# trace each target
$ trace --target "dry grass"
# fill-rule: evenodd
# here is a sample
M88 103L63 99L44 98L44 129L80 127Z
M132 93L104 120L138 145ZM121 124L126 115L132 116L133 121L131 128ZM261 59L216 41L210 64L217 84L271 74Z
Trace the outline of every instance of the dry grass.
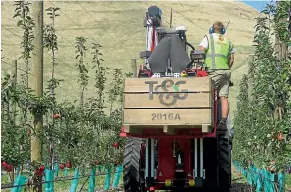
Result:
M103 47L104 63L107 67L114 68L121 68L126 72L130 71L130 58L137 58L139 63L144 62L139 58L139 51L145 50L145 34L146 30L143 26L143 21L146 9L151 5L157 5L163 10L163 21L165 25L168 25L170 18L170 9L173 8L173 26L186 25L188 29L187 34L188 41L197 47L200 41L207 32L209 28L215 20L220 20L226 23L230 20L227 35L232 41L237 49L235 64L232 75L232 80L236 85L231 89L230 100L233 109L236 107L235 98L237 94L239 81L243 73L247 73L247 57L252 51L251 47L253 38L254 31L255 19L259 14L256 10L240 2L232 1L227 2L223 1L211 1L175 2L167 2L163 1L155 2L147 2L143 1L135 2L83 2L68 1L64 2L58 1L44 1L44 7L47 8L54 5L61 8L60 17L57 18L56 27L58 38L59 49L57 56L59 63L56 70L56 77L64 79L57 92L59 100L76 100L79 96L79 87L76 82L77 78L77 74L74 45L76 36L83 36L88 38L87 46L90 50L86 56L89 64L92 60L91 53L92 42L99 42ZM15 8L12 1L2 1L2 26L21 37L19 38L2 27L2 56L6 62L11 63L11 60L17 59L21 56L21 51L20 45L22 33L20 29L16 27L17 20L12 18L13 14ZM44 76L47 81L51 74L51 60L49 51L45 50L44 59ZM90 79L90 83L87 93L87 97L94 96L93 79ZM2 74L7 71L11 70L12 66L4 63L2 66ZM24 62L19 60L19 68L24 69ZM48 17L45 15L45 23L48 23ZM91 69L90 74L94 73Z

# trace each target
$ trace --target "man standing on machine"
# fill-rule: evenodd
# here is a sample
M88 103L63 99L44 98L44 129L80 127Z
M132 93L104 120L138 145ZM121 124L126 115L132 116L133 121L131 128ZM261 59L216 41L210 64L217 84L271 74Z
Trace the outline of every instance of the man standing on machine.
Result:
M224 36L226 29L221 21L216 21L213 25L209 30L210 35L206 35L199 45L200 50L205 51L206 55L204 64L204 68L208 71L209 76L211 77L215 84L220 101L221 105L221 120L218 127L219 130L227 130L226 123L229 111L229 105L228 100L230 79L231 75L231 71L230 70L234 62L234 48L231 42Z

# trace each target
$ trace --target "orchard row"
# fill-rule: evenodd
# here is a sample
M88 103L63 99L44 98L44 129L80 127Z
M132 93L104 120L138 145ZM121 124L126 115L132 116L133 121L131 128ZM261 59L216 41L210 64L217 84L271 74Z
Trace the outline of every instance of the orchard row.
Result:
M257 18L256 33L254 38L255 50L254 58L249 62L249 74L243 76L240 86L240 92L237 99L237 110L234 121L234 125L237 139L234 140L234 148L233 159L241 163L246 168L252 165L275 172L287 172L287 165L291 165L291 147L287 138L290 131L291 107L290 96L291 88L290 63L291 55L289 50L281 48L291 44L291 30L291 16L289 19L287 14L291 8L291 1L280 1L278 5L268 5L262 12L263 16ZM274 42L271 42L275 34L277 40L274 48Z
M122 83L124 78L130 76L130 74L125 74L119 69L114 69L111 71L105 66L101 51L102 46L96 43L89 45L86 38L82 36L76 38L75 46L76 56L72 56L76 59L75 69L79 72L78 79L70 84L78 83L79 85L81 94L79 99L79 103L68 101L62 102L58 102L58 95L55 93L57 89L61 89L63 80L55 78L57 60L56 51L60 49L58 46L58 39L54 25L58 22L60 8L56 7L51 7L45 10L49 19L49 23L45 24L43 37L44 47L52 56L52 76L46 83L46 87L42 97L35 97L34 93L28 80L31 63L31 56L34 49L32 42L34 38L33 31L35 26L33 18L30 11L31 3L27 1L15 1L15 15L12 17L16 19L17 26L20 27L23 33L23 40L19 44L23 50L22 55L26 67L19 81L15 82L13 75L6 74L2 76L1 89L1 115L2 119L1 126L2 144L1 148L2 160L1 166L9 173L15 168L20 166L21 173L28 161L31 174L36 175L43 174L44 168L50 168L58 162L60 169L69 168L86 168L99 165L108 166L121 164L123 160L123 150L124 140L119 135L122 120L121 116L122 90ZM31 146L31 138L36 138L41 141L42 151L42 157L40 161L30 161L31 150L35 150L35 146ZM94 79L94 83L95 97L85 98L89 78ZM35 117L42 117L42 127L35 122ZM94 75L90 77L88 71L94 71ZM109 76L113 77L113 80L109 82L107 78ZM87 57L87 52L93 53ZM105 85L111 89L105 90ZM91 49L87 48L91 45Z

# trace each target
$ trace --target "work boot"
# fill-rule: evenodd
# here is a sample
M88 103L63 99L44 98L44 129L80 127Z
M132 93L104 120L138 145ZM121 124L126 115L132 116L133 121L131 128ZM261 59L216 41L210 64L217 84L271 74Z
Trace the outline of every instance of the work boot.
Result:
M222 119L218 125L217 129L221 131L227 131L227 129L226 120Z

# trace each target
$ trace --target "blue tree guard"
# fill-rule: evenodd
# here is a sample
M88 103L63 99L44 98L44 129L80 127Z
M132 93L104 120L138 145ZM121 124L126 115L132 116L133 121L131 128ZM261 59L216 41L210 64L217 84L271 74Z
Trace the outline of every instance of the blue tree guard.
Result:
M74 174L74 178L71 185L69 192L76 192L77 186L78 186L79 176L79 170L80 169L76 168Z
M55 177L58 177L59 171L59 163L55 163L54 169L55 171Z
M250 170L246 170L248 184L252 186L253 184L253 172Z
M104 190L109 190L110 186L110 182L111 178L112 167L108 167L110 168L107 168L107 172L104 185Z
M279 187L279 191L277 192L283 192L286 190L284 189L285 183L285 174L283 173L278 173L278 179Z
M11 190L11 192L21 192L22 190L22 185L26 184L27 180L28 179L24 176L19 174L16 179L14 183L14 186L20 186L18 187L13 187Z
M54 171L52 170L46 169L45 172L45 182L46 180L45 186L44 188L45 192L53 192L54 190Z
M64 176L68 176L68 168L66 167L65 169Z
M263 181L261 175L260 175L263 171L264 170L256 169L258 173L256 173L256 179L257 177L256 184L256 192L261 192L261 191L263 187Z
M20 172L20 167L17 167L16 170L16 176L18 176Z
M264 191L267 192L271 192L275 191L274 186L274 174L272 174L268 171L264 170Z
M114 189L116 189L118 187L122 171L123 171L123 167L124 166L120 165L118 166L117 166L115 170L116 170L114 176L112 187Z
M96 172L96 168L94 167L93 169L92 167L91 174L89 182L88 192L94 192L95 186L95 182Z

